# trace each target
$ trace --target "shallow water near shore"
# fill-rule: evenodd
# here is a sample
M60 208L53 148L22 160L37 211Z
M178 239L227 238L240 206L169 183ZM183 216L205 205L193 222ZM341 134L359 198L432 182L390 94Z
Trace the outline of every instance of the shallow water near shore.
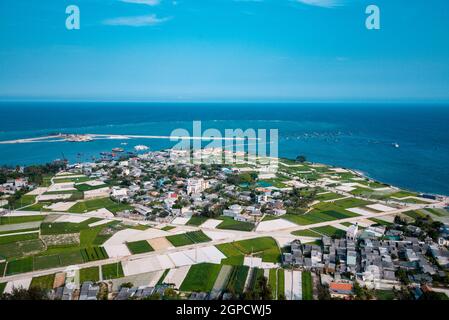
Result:
M192 132L192 120L202 120L202 129L215 128L224 133L224 129L279 129L279 156L293 158L302 153L309 160L358 170L375 179L401 187L423 192L449 194L449 106L424 104L275 104L252 103L248 104L174 103L77 103L51 102L27 103L1 102L0 107L0 140L37 137L57 133L77 133L155 135L161 136L170 135L173 129L182 128ZM90 161L99 154L117 147L130 151L137 145L147 145L152 151L171 147L175 143L165 139L132 139L127 141L119 140L97 140L86 143L59 142L0 145L0 165L25 165L43 163L64 157L72 161Z

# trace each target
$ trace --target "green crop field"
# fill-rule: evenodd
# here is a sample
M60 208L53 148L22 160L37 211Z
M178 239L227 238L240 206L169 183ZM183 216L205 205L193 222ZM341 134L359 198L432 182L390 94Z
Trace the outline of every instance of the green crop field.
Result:
M205 235L202 231L193 231L195 232L190 232L182 234L167 236L166 239L176 247L194 244L195 243L207 242L211 240L210 238Z
M125 243L132 254L139 254L149 252L154 250L146 240L141 240L143 241L130 242Z
M314 230L306 229L308 230L303 230L293 231L292 234L296 236L307 237L321 237L321 235L313 231Z
M277 293L276 295L277 289L277 269L270 269L269 272L268 285L269 283L272 292L272 296L274 300L277 299Z
M7 284L6 282L2 282L4 283L0 283L0 295L3 294L5 288Z
M269 221L276 220L280 219L280 217L268 214L267 215L266 214L262 220L263 221Z
M74 187L77 189L77 190L82 192L87 191L99 189L106 187L108 186L105 184L100 185L96 186L91 186L87 184L79 184Z
M6 262L0 262L0 277L3 277L5 270L6 266Z
M92 180L91 179L85 176L81 177L67 177L55 178L53 179L54 183L68 183L72 182L76 183L80 183L88 181Z
M113 213L116 213L120 211L132 209L132 207L128 205L112 201L110 198L103 198L99 199L95 199L91 200L83 201L77 203L69 209L69 212L74 213L83 213L96 210L103 208L107 209Z
M97 265L96 267L92 267L88 268L80 269L80 283L86 282L87 281L98 282L99 280L99 268Z
M218 249L228 258L221 260L222 264L236 266L243 265L244 258L244 254L236 247L231 243L226 243L222 244L216 245L217 249Z
M169 231L175 228L176 227L170 226L166 226L160 229L164 231Z
M344 196L334 193L330 192L328 193L324 193L316 196L316 200L323 201L333 200L338 199L343 197Z
M188 222L187 221L187 225L199 226L200 225L209 219L207 217L199 216L192 216Z
M34 253L42 252L45 248L41 240L35 239L36 240L31 240L12 242L0 245L0 257L9 258L20 257ZM36 235L35 233L30 235Z
M124 276L124 275L121 262L117 263L114 263L101 266L102 270L103 280L107 280L125 277Z
M228 282L226 286L226 290L237 296L242 294L244 290L244 287L249 270L249 266L234 266L231 272Z
M34 257L34 270L50 269L53 268L61 266L59 255L51 255L47 256L38 256Z
M34 203L36 199L36 196L30 195L23 195L17 201L16 200L12 206L13 209L17 209L19 208L28 206Z
M281 296L285 297L285 274L284 269L278 269L278 280L277 284L278 300Z
M203 264L192 265L186 277L180 286L180 290L189 292L193 291L198 292L210 292L221 269L221 265L206 263L201 263Z
M243 256L246 255L254 254L257 256L261 257L264 262L279 262L281 257L280 250L276 242L273 238L269 237L264 237L260 238L246 240L224 244L218 245L217 246L218 249L224 253L228 258L222 261L225 264L238 265L243 263Z
M329 237L334 237L338 238L345 237L346 233L345 231L331 226L325 226L321 227L313 228L312 231L316 232Z
M30 233L20 234L5 236L0 237L0 245L8 244L12 243L16 243L21 241L34 240L39 238L39 234L38 232L36 233ZM1 253L1 248L0 250L0 255Z
M340 207L346 209L346 208L350 208L364 206L372 204L372 202L366 201L361 199L351 198L345 198L347 199L338 200L332 203Z
M49 290L53 289L54 280L55 278L55 274L49 274L51 275L46 275L37 277L33 277L31 282L30 287L34 288L38 288L42 290Z
M305 300L313 300L313 282L311 272L307 271L303 271L301 277L302 275L302 299Z
M41 234L44 235L67 234L68 233L76 233L80 232L85 229L90 229L89 224L102 220L98 218L89 218L89 219L80 223L60 222L54 222L48 223L46 222L41 224Z
M162 274L157 283L157 285L160 285L164 283L164 280L168 273L169 273L170 269L165 269L167 270L164 270L163 274Z
M218 229L238 230L239 231L251 231L255 228L253 223L237 221L230 217L220 217L219 220L223 220L223 222L218 225L217 228Z
M104 248L102 247L88 247L90 248L81 249L81 254L83 258L84 262L94 261L106 259L108 258L108 256Z
M29 222L42 221L44 220L46 216L44 215L34 215L30 216L26 216L8 217L0 217L0 225L11 224L16 224Z
M7 276L16 274L29 272L33 271L33 257L26 257L24 258L23 258L12 260L8 262L7 267L6 274Z
M212 240L205 234L201 231L192 231L194 232L190 232L186 233L186 237L187 236L195 243L197 243L208 242Z

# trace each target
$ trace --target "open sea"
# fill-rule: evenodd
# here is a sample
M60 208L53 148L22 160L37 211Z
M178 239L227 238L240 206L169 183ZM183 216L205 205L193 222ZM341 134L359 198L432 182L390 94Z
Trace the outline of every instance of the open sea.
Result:
M302 153L309 160L358 170L375 179L400 187L417 191L449 195L449 105L413 104L312 104L240 103L224 104L202 103L130 103L32 102L0 102L0 141L43 136L53 133L88 133L169 136L174 129L181 128L192 132L192 121L201 119L203 129L216 128L224 133L224 129L279 129L279 156L293 158ZM100 153L119 146L130 152L137 145L147 145L152 151L171 147L175 143L164 139L131 139L126 146L121 145L122 140L97 140L87 143L73 143L67 142L0 145L0 165L24 165L44 163L57 159L66 158L70 161L91 161L93 157L99 157Z

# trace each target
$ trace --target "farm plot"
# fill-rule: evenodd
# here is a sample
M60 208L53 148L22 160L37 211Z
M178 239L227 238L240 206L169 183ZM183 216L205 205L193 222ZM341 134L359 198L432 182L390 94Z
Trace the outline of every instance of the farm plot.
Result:
M43 221L46 217L45 215L31 215L29 216L4 216L0 217L0 225L13 224L18 224L22 223L39 221Z
M98 282L99 280L99 267L97 266L95 267L93 267L80 269L79 274L80 272L80 283L86 282L87 281Z
M313 282L311 272L307 271L303 272L302 273L302 299L305 300L313 300Z
M116 213L120 211L132 209L132 207L128 205L112 201L110 198L103 198L99 199L96 199L84 201L80 201L69 209L69 212L74 213L84 213L104 208L108 210L113 213Z
M340 238L345 236L346 234L346 232L340 229L336 228L332 226L322 226L324 227L319 227L311 229L311 230L315 232L329 237Z
M139 254L154 251L154 250L148 242L149 241L143 240L142 241L130 242L125 243L132 254Z
M11 242L3 244L0 244L0 257L9 258L17 257L21 257L41 252L45 249L44 245L41 240L37 239L27 240L22 241L17 239L17 242ZM21 235L21 239L25 239L30 238L27 236L38 236L34 233L32 234ZM16 237L15 235L11 237Z
M182 234L175 235L166 237L166 238L173 246L177 247L182 246L211 241L212 240L201 231L195 231L193 232L189 232Z
M53 286L55 278L55 274L49 274L51 275L46 275L32 278L32 280L30 286L32 288L38 288L42 290L49 290L53 289Z
M180 291L194 292L210 292L212 289L222 266L217 264L203 263L201 264L193 265L190 269L186 277L182 283L180 287Z
M223 220L224 221L215 228L220 229L236 230L240 231L251 231L255 228L253 223L237 221L232 218L228 217L220 217L219 220Z
M105 249L102 247L88 247L90 248L81 249L81 254L85 262L101 260L109 258L107 253Z
M33 271L33 257L24 257L26 258L22 258L9 261L7 265L6 274L7 276L16 274L20 273L24 273Z
M208 218L207 217L199 216L192 216L189 221L185 224L187 225L198 226L202 224L208 220Z
M101 266L102 270L102 274L103 280L108 280L125 277L124 276L124 274L121 262L117 262L119 263L106 264Z

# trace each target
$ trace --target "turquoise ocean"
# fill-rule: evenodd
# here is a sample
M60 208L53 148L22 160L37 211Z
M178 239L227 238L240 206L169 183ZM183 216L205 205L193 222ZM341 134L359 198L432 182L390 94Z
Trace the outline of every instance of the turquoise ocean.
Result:
M192 132L192 121L201 121L203 130L214 127L224 133L224 129L279 129L279 156L292 158L304 154L309 160L358 170L375 179L400 187L417 191L449 195L449 105L435 104L385 104L303 103L299 104L275 103L114 103L61 102L0 102L0 140L8 140L44 136L54 133L83 133L169 136L174 129L181 128ZM65 158L72 162L79 161L88 161L113 148L120 147L132 152L135 145L147 145L152 151L171 147L174 143L164 139L131 139L125 147L120 140L97 140L87 143L73 143L67 142L0 145L0 165L25 165L45 163L57 159Z

